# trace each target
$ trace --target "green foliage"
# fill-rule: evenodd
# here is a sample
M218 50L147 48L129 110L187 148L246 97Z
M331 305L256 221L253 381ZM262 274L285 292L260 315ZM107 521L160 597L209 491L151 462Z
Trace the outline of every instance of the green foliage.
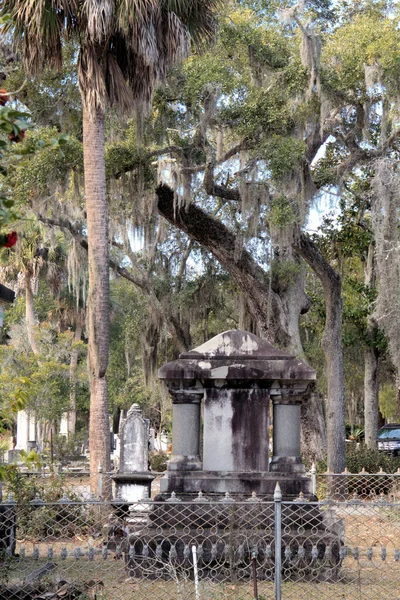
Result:
M71 174L73 170L83 171L83 158L82 143L72 136L59 135L55 128L39 128L28 133L22 146L30 148L32 156L28 159L20 161L17 167L12 171L7 179L7 183L12 192L16 202L21 208L32 203L32 200L45 197L57 198L61 189L67 189L71 182Z
M16 213L13 208L15 202L3 190L2 180L7 177L10 167L12 163L10 159L10 148L14 143L19 142L23 139L23 133L29 126L26 120L29 116L25 113L8 108L4 106L0 106L0 227L6 225L11 221L16 219ZM14 154L14 161L17 158Z
M52 437L53 452L53 458L56 463L67 464L71 460L75 460L79 459L81 455L80 448L81 447L85 437L85 432L80 432L73 435L69 435L68 438L64 435L59 434Z
M391 456L387 453L381 452L375 449L369 449L364 444L360 444L358 448L357 448L355 443L347 445L346 458L346 466L351 473L360 473L363 468L369 473L378 473L381 468L386 473L395 473L400 466L400 458Z
M38 165L42 164L46 179L53 173L50 167L51 161L60 160L63 155L63 150L68 143L68 136L61 134L56 130L52 130L50 135L41 136L36 132L29 131L32 126L29 114L10 108L0 106L0 226L4 226L11 221L16 220L18 215L15 206L19 201L23 206L32 199L33 182L37 183L37 168L32 170L32 165ZM31 184L29 190L21 197L20 187L27 187L27 179ZM43 152L44 156L40 153L35 157L39 149ZM36 172L36 180L32 179Z
M168 455L163 452L154 452L149 454L150 469L155 472L163 472L167 470Z
M144 149L137 147L135 141L128 138L125 142L107 145L105 153L106 167L106 173L108 177L114 177L117 175L121 175L126 171L136 172L141 171L143 178L143 182L146 187L154 183L154 170L151 166Z
M382 415L388 422L396 423L400 422L400 409L397 397L397 391L394 385L390 382L386 382L381 385L379 391L379 408Z
M4 431L5 428L9 428L15 420L16 415L19 410L23 410L29 399L29 395L27 388L29 381L27 377L22 376L20 377L15 377L13 384L13 391L7 395L2 395L0 403L0 433Z
M13 498L21 508L18 513L18 521L19 533L23 538L33 540L50 537L54 539L61 537L66 538L75 536L77 532L81 533L90 528L93 523L91 516L86 507L78 503L80 499L71 486L69 490L64 476L58 474L45 479L25 476L20 474L16 468L10 475L7 485L7 492L13 494ZM59 502L63 497L66 493L71 504ZM41 506L40 501L34 501L38 496L46 505Z
M286 137L272 136L264 142L258 150L261 156L265 157L266 162L271 174L271 178L278 181L284 178L287 173L293 170L301 159L303 158L306 150L306 144L301 140L297 140L291 137Z
M397 83L400 72L400 58L398 50L400 42L400 33L395 19L387 18L379 14L367 14L356 15L352 21L337 29L330 37L323 51L323 63L326 69L329 68L329 75L327 70L324 75L332 86L337 90L347 93L352 92L358 96L366 93L365 78L365 65L381 65L386 84L391 85L397 88Z
M263 87L249 90L245 97L239 97L237 101L233 101L230 105L222 109L220 113L222 120L235 126L237 133L242 136L249 137L261 132L265 135L272 135L283 136L290 132L294 124L293 115L282 94L278 87L268 90Z
M24 401L24 407L34 413L38 419L42 419L53 423L61 418L62 414L69 409L70 393L69 365L72 348L76 346L73 339L73 332L58 333L51 324L43 322L35 332L40 351L39 357L33 354L25 339L20 337L22 333L20 327L14 328L14 334L8 346L0 346L0 383L2 390L2 399L6 407L13 406L22 393ZM83 355L85 351L84 344L79 344L80 350ZM78 375L78 379L87 377L85 371Z
M291 203L289 199L285 196L281 195L271 201L270 211L269 212L269 221L272 226L278 228L284 228L296 222L296 217Z
M325 147L323 156L319 158L317 162L313 165L312 172L313 180L318 188L321 188L325 186L335 185L337 181L337 168L348 155L348 152L342 148L338 143L328 142Z
M61 69L57 72L51 69L46 68L34 77L28 77L22 61L13 62L13 68L7 74L7 89L12 90L22 89L19 98L30 113L32 121L37 127L56 128L59 133L67 132L71 136L81 139L82 135L82 114L81 99L76 74L77 68L78 48L72 39L64 42L62 49L63 61Z
M293 260L274 260L271 265L272 281L272 285L274 290L282 290L286 289L290 286L301 271L301 265Z

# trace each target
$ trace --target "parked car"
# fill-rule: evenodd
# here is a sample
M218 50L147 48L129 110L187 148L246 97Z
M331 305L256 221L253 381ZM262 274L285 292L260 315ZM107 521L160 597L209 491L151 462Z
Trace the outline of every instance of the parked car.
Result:
M389 424L384 426L378 431L378 435L377 440L378 450L384 451L389 453L395 456L400 456L400 424Z

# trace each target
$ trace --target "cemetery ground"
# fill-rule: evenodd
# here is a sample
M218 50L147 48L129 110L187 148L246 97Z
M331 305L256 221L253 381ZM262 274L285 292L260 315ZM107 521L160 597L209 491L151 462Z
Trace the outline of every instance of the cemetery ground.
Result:
M105 553L105 543L109 538L109 521L112 510L111 505L92 506L90 510L102 511L103 532L93 536L82 526L75 534L67 537L57 536L52 537L50 528L45 535L25 539L17 532L16 558L9 559L0 567L1 591L0 600L59 598L86 600L92 598L99 600L181 600L185 599L202 600L249 600L255 597L250 568L245 579L234 578L230 581L218 581L218 568L203 577L199 570L199 584L197 597L193 576L193 569L175 568L171 562L161 571L155 567L155 560L146 559L147 577L130 577L126 567L124 554L112 547ZM400 562L396 551L400 537L400 504L377 507L367 503L353 504L349 502L338 504L334 509L337 517L343 520L346 533L345 543L349 550L342 560L337 581L317 581L285 580L285 568L283 569L282 598L316 600L332 598L344 600L356 599L377 600L384 598L397 598L400 587ZM273 600L275 596L273 577L267 579L262 577L263 565L257 564L258 600ZM16 594L16 589L25 590L28 595ZM92 558L88 557L90 547L94 550ZM368 557L369 548L373 555Z

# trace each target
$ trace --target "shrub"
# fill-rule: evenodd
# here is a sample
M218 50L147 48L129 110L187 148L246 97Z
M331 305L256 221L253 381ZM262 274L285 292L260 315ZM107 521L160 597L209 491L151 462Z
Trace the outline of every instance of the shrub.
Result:
M66 488L64 477L59 475L46 478L26 477L15 470L7 483L7 493L12 491L16 505L19 534L23 538L36 540L46 538L67 538L75 536L77 532L81 532L92 525L90 512L85 504L81 504L78 497L73 491ZM66 492L71 503L58 503ZM41 499L37 503L33 503L36 496Z
M166 453L162 452L159 452L155 453L151 453L149 458L150 466L151 470L157 472L162 472L166 471L167 468L168 456Z
M387 473L395 473L400 466L400 458L389 455L376 449L369 449L364 444L360 444L358 448L355 444L348 444L346 455L346 465L348 470L352 473L360 473L363 468L369 473L378 473L380 469Z

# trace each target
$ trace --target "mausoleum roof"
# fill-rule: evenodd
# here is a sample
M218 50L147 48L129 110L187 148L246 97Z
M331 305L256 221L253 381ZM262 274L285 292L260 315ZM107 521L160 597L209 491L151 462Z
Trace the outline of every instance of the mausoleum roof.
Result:
M258 337L251 333L239 330L230 330L217 335L200 346L187 353L180 354L180 358L204 358L225 359L229 357L239 358L243 360L262 359L274 360L275 359L296 358L281 350L276 348L266 340Z
M316 373L309 365L293 356L275 347L266 340L248 332L239 330L230 330L217 335L200 346L186 353L182 353L178 360L165 364L159 371L159 377L164 380L226 380L255 381L259 380L302 381L312 381L316 379Z

